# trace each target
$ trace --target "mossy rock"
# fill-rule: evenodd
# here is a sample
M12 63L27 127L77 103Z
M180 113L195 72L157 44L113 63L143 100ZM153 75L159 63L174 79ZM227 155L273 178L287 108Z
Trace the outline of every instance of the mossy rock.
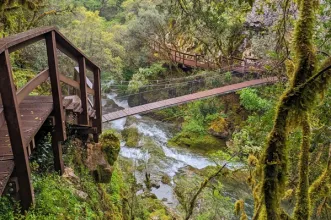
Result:
M209 134L204 135L200 135L195 133L189 132L181 132L167 142L171 145L176 146L193 148L201 150L215 150L220 149L226 146L225 142Z
M137 124L138 120L137 118L133 116L128 116L130 117L127 117L125 125L126 127L133 126L131 125Z
M144 149L148 151L148 152L154 156L152 159L154 159L158 160L165 157L165 154L162 148L155 143L155 142L152 138L148 137L144 137L143 148Z
M99 183L110 183L113 171L113 169L111 167L102 165L98 165L97 168L98 169L93 172L95 180Z
M107 162L108 160L109 165L113 166L114 163L117 159L120 149L120 141L118 136L115 132L111 130L107 130L100 135L100 141L102 152L104 152L106 156Z
M126 146L131 147L137 147L139 142L139 136L138 129L135 127L128 127L130 128L125 128L121 133L123 138L126 142Z
M161 177L161 182L164 184L168 184L169 185L171 181L171 177L169 175L165 174Z

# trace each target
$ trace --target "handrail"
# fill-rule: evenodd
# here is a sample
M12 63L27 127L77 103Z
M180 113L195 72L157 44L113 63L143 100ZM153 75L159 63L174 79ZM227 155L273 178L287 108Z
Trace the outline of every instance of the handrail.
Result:
M17 100L18 104L19 104L37 87L48 79L49 79L49 70L47 69L38 74L16 93L17 95ZM78 82L74 80L69 78L62 74L60 74L59 76L60 81L64 83L73 87L74 88L79 90L81 88L80 87ZM91 85L88 85L87 90L88 94L93 95L95 95L95 93L93 89L92 90ZM90 81L89 81L90 83L92 82Z
M34 43L44 39L46 34L54 31L57 43L57 46L59 50L68 56L77 61L80 56L84 57L86 60L86 64L87 68L93 71L94 69L98 69L100 68L86 56L82 51L77 48L65 37L60 33L56 27L53 26L49 27L43 27L34 29L14 35L4 38L0 39L0 53L2 53L7 49L10 53Z
M52 130L52 145L54 156L54 167L57 172L63 175L64 169L62 154L61 142L67 139L65 114L62 101L63 99L60 81L72 86L80 91L81 107L82 111L78 115L78 126L86 126L86 129L94 128L94 140L98 143L98 134L100 134L102 129L100 68L95 64L83 53L71 43L54 27L43 27L24 32L16 35L0 39L0 93L2 100L4 115L7 126L10 143L14 158L15 168L19 186L19 190L21 201L21 206L23 210L28 210L33 202L33 188L31 184L31 174L27 149L25 138L22 121L23 116L20 112L20 103L36 88L50 78L53 107L52 115L54 116L54 127ZM13 78L12 66L10 60L10 53L44 39L45 41L47 56L48 68L40 73L31 80L18 91L16 89ZM58 61L58 49L78 63L81 70L79 83L63 75L59 72ZM91 70L94 78L92 87L90 80L87 84L86 75L86 69ZM88 94L94 95L94 109L88 108L88 103L92 104L88 98ZM93 118L89 117L91 112L93 113Z
M62 74L58 75L60 76L60 81L68 85L69 85L78 90L80 89L80 85L79 82L76 81L70 78L69 78ZM87 91L89 94L93 95L95 94L94 90L88 87L87 86Z
M30 93L41 84L46 81L49 77L49 69L47 69L39 73L36 77L31 80L22 88L16 93L17 95L17 101L19 105L29 94Z
M208 65L208 67L214 67L218 66L218 63L216 62L211 62L207 59L205 57L207 56L203 54L192 54L184 52L179 51L172 48L166 47L165 49L162 45L161 47L161 43L155 40L151 39L151 40L153 43L153 45L152 46L155 51L156 49L156 43L158 46L158 50L161 51L161 49L164 50L168 50L172 52L175 52L174 56L176 61L178 60L175 58L181 58L177 61L182 61L183 65L185 62L186 61L191 61L195 62L195 66L197 67L199 62L198 57L202 57L206 62L204 62L202 63ZM249 60L256 61L259 59L255 58L248 58L250 57L239 58L234 56L228 57L220 56L219 59L232 60L236 60L244 62L247 62L244 60ZM193 57L193 59L188 59L184 56ZM179 54L179 56L176 55Z

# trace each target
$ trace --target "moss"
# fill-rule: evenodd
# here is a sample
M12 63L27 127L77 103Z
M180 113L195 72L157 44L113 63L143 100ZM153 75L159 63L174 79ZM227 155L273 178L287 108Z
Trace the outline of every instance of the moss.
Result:
M115 132L111 130L107 130L100 135L100 142L102 149L102 151L106 154L106 158L109 164L112 166L116 160L118 156L120 149L120 142L118 136Z
M258 163L258 159L253 155L251 153L248 157L247 161L249 166L255 167Z
M171 180L170 176L166 174L164 174L161 178L161 182L165 184L170 184Z
M201 135L191 132L181 132L171 139L169 140L169 144L175 146L186 146L186 147L198 149L203 150L207 150L220 149L225 146L225 142L211 135Z
M124 129L122 132L122 136L123 138L126 142L126 146L131 147L137 147L139 142L139 136L138 129L135 127L131 127Z
M226 131L227 127L228 126L226 120L222 117L220 117L210 123L209 129L211 129L216 132L220 133Z
M112 170L111 168L100 165L98 165L98 166L95 173L94 174L96 179L98 183L109 183L111 180L112 174Z
M159 160L161 158L165 157L165 154L162 148L156 143L155 142L152 138L148 137L144 137L144 144L143 149L154 156L154 157L150 159L154 160L153 159Z
M301 125L302 120L314 104L317 96L325 87L330 77L323 76L315 81L309 80L315 72L315 53L313 45L313 28L316 15L315 11L316 4L310 0L301 0L299 3L299 10L300 14L295 29L294 43L295 53L295 69L288 90L284 92L281 98L277 109L273 128L268 138L267 145L261 160L262 179L258 189L254 190L257 195L254 195L255 201L255 219L280 219L285 215L280 206L280 201L284 194L286 180L288 159L286 144L289 130ZM302 194L298 197L305 201L301 208L309 211L308 203L307 190L305 180L302 179ZM296 218L303 219L308 215L300 216L299 211ZM305 144L310 137L310 134L303 139ZM302 172L308 172L308 167L304 167ZM303 154L303 160L306 159L307 154Z
M309 154L311 130L308 117L306 114L306 116L302 123L303 136L303 140L301 145L301 149L299 165L299 184L297 190L297 197L295 209L294 214L295 219L300 220L305 220L309 219L310 213L310 201L308 193L309 187Z
M240 213L244 211L244 201L242 200L237 200L235 203L235 208L234 212L237 216L241 214Z

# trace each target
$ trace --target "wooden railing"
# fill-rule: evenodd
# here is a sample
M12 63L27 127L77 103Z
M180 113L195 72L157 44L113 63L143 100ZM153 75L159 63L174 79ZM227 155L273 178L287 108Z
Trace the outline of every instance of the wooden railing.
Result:
M166 46L155 40L150 40L150 43L149 43L153 50L158 52L163 53L171 58L175 62L183 64L192 67L204 68L209 69L230 69L235 66L243 66L244 72L250 65L247 64L247 61L254 62L258 61L258 59L245 57L246 58L239 58L234 56L228 57L220 56L217 58L218 62L216 62L211 58L201 54L193 54L182 52ZM238 65L238 61L240 64Z
M79 116L79 125L84 126L89 126L88 104L95 109L96 115L92 123L96 129L97 133L101 133L102 119L101 112L100 69L87 56L74 46L54 27L44 27L35 29L6 38L0 39L0 91L5 119L7 123L8 132L14 157L15 167L15 172L18 178L22 208L26 211L33 202L33 192L30 179L30 170L27 152L24 141L24 135L22 131L22 127L21 116L19 110L20 103L36 88L48 79L50 80L53 103L53 110L55 122L52 141L55 165L55 169L61 173L63 172L62 152L60 142L67 139L64 111L62 100L63 99L60 82L62 82L73 87L79 91L83 110ZM10 53L41 40L45 40L48 60L48 68L38 74L17 92L13 80L12 68L10 60ZM71 79L60 73L58 67L57 49L78 63L79 69L79 82ZM93 72L93 84L87 79L86 75L87 69ZM88 94L93 96L93 103L88 98Z

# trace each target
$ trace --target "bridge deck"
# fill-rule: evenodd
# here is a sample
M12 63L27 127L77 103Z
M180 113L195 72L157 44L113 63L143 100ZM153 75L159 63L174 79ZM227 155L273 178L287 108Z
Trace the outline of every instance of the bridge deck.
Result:
M239 90L248 87L252 87L257 86L274 83L279 80L275 77L270 78L258 79L235 84L209 90L187 95L165 100L147 104L126 109L125 109L107 114L103 115L102 121L104 122L111 121L126 117L132 115L144 113L149 112L153 110L160 109L167 107L182 104L191 101L205 98L218 95L225 94Z
M19 106L20 113L21 115L23 139L25 147L28 147L36 134L40 129L43 124L47 118L51 113L53 109L52 97L44 97L40 96L36 97L31 96L26 98ZM5 122L0 128L0 161L1 165L0 174L0 194L2 194L4 188L13 170L14 166L14 158L13 154L10 140L8 132L7 124Z
M20 103L19 108L21 119L24 145L27 149L28 154L30 155L32 150L33 142L35 136L42 126L46 120L51 114L53 110L53 100L51 96L28 96ZM2 194L5 187L11 174L12 174L14 167L14 157L10 140L7 125L4 120L2 124L0 121L0 189L0 195ZM81 103L79 98L75 96L68 96L63 99L62 103L65 110L70 110L74 112L79 112L81 107ZM90 117L92 117L94 113L93 111L90 111ZM0 116L3 115L1 107L0 108Z

